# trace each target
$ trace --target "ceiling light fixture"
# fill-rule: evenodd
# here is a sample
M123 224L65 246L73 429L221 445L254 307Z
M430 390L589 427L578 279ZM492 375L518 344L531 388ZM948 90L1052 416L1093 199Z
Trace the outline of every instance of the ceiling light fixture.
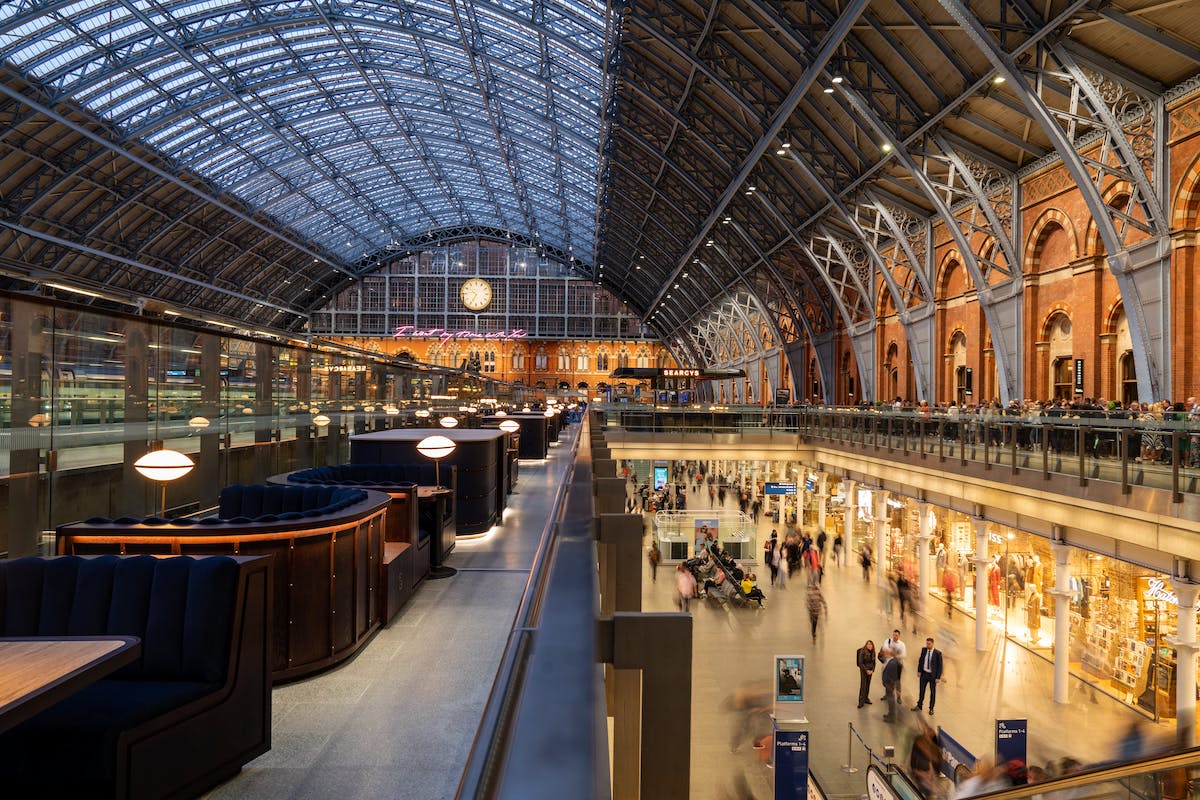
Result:
M1007 79L1002 75L997 74L993 77L991 81L993 85L998 85L1003 84Z
M890 143L884 142L881 147L882 152L887 153L892 152L893 148Z
M832 79L832 83L837 84L839 84L843 82L843 78L840 76L834 76Z

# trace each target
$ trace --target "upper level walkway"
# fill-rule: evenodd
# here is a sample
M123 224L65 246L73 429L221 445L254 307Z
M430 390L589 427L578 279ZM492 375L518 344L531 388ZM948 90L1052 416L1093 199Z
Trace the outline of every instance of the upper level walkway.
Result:
M792 460L833 475L948 508L976 517L1175 575L1200 575L1185 562L1200 561L1200 469L1191 460L1200 456L1200 426L1188 422L1050 417L1036 418L997 416L968 417L924 416L915 413L832 408L766 409L755 407L701 411L612 405L601 408L608 442L617 458L667 459L684 449L716 459ZM1156 461L1148 462L1155 442L1164 443Z

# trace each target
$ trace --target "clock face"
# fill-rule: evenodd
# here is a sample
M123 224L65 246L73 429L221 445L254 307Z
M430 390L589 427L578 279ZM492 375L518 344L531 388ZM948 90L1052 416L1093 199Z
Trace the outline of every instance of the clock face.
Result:
M471 278L464 282L460 289L460 299L463 305L470 310L480 311L490 305L493 295L491 285L485 280L478 278Z

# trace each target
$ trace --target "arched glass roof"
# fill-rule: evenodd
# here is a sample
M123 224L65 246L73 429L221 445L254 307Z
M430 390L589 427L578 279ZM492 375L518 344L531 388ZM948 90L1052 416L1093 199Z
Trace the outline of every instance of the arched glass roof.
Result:
M343 264L353 264L397 241L449 226L487 226L510 230L591 263L594 248L605 33L605 5L592 0L518 1L510 0L390 0L245 2L236 0L12 0L0 4L0 59L38 81L56 100L77 104L116 126L123 138L151 147L309 241Z

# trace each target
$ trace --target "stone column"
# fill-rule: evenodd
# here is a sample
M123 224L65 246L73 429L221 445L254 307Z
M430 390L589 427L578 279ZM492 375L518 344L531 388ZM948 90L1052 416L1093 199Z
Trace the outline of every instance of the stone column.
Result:
M1045 592L1055 597L1054 662L1054 702L1059 703L1069 703L1069 667L1070 647L1069 624L1070 573L1069 558L1072 548L1064 544L1055 542L1050 545L1055 561L1055 588Z
M933 520L932 515L933 507L931 503L922 502L918 504L919 524L919 530L917 540L918 587L919 585L918 601L914 610L922 608L929 598L930 582L929 546L933 534Z
M1197 640L1196 615L1195 609L1200 585L1183 578L1173 578L1170 582L1178 598L1178 618L1177 635L1171 643L1177 654L1176 699L1178 744L1182 747L1193 747L1196 743L1196 706L1197 654L1200 644Z
M986 650L988 605L988 580L987 567L990 562L988 551L989 544L987 530L987 520L981 517L973 517L972 521L976 535L976 543L975 556L972 560L976 568L975 601L976 624L975 645L977 651Z
M887 517L887 501L888 493L881 489L874 492L875 507L874 509L876 577L876 583L877 587L885 588L885 572L884 567L887 549L886 535Z

